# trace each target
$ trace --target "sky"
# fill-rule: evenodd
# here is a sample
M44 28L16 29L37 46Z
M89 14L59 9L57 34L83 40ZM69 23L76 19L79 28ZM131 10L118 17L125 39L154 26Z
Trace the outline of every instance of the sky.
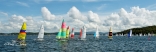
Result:
M85 30L88 32L95 32L97 27L100 32L108 32L111 26L113 32L118 32L129 29L134 28L138 28L147 26L156 25L156 0L0 0L0 33L6 33L19 32L21 28L23 22L27 22L27 31L25 32L39 32L41 25L44 25L45 31L46 32L58 32L61 27L62 20L64 19L67 26L70 26L70 31L73 27L75 32L79 32L82 27L84 26L88 29Z

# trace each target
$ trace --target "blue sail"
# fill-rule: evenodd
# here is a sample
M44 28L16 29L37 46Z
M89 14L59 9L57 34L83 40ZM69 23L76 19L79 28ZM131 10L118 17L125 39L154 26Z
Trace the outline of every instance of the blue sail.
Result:
M96 39L96 33L95 31L94 36Z
M128 33L128 37L129 39L132 33L132 30L130 30L130 32Z

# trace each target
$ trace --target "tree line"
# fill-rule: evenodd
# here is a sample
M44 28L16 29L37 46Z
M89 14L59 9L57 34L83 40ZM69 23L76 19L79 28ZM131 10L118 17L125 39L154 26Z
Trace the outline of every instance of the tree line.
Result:
M134 34L134 35L142 33L143 34L153 33L156 34L156 26L154 25L152 26L148 26L139 28L135 28L129 29L119 32L116 33L119 34L123 34L121 33L125 34L130 32L130 30L132 30L132 34Z

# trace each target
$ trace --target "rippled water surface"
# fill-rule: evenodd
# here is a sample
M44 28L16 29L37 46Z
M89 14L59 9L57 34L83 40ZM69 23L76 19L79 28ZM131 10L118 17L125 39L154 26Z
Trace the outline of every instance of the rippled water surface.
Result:
M107 37L108 36L100 36L100 39L95 39L94 40L93 35L87 35L87 40L85 41L78 40L77 36L75 36L75 39L70 39L70 40L66 42L64 41L65 42L60 41L56 41L55 35L45 35L44 39L46 40L40 42L38 41L34 41L34 38L35 40L37 36L33 35L27 35L26 40L27 46L22 49L21 48L20 46L13 45L14 44L10 41L13 40L15 40L17 36L13 36L9 35L11 36L0 36L0 52L155 52L156 50L156 36L151 36L153 37L148 38L148 36L133 36L130 38L125 37L127 36L114 36L112 41L109 41ZM10 42L8 43L13 44L11 45L5 43Z

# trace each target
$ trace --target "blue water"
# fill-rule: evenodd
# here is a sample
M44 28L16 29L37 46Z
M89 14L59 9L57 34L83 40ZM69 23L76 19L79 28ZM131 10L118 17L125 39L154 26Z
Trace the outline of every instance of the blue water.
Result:
M100 36L100 40L94 39L93 35L87 35L87 39L86 41L82 41L78 40L78 36L75 36L75 39L70 40L66 42L57 41L55 40L55 36L53 35L45 35L44 40L45 38L45 40L41 42L35 41L33 40L38 36L32 35L27 35L26 40L27 46L24 48L22 50L20 46L10 45L3 45L7 42L12 42L10 41L16 39L16 38L15 34L14 36L8 35L10 36L0 36L0 52L156 52L156 36L151 36L149 40L148 37L149 36L133 36L129 38L126 36L113 36L113 40L112 41L108 40L107 36Z

